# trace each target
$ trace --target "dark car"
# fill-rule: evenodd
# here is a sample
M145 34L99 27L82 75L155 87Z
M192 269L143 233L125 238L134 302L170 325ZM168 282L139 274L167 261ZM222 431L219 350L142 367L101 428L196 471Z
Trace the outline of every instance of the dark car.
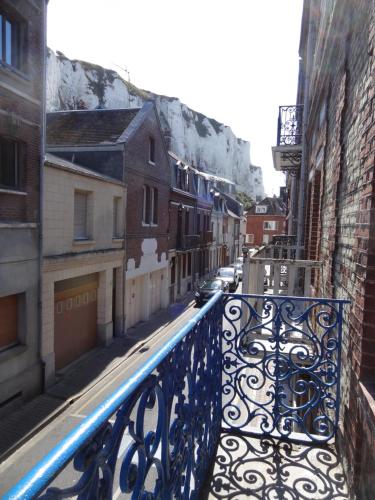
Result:
M222 267L217 270L216 277L221 279L227 283L229 287L229 291L231 292L235 292L237 288L239 281L239 277L237 271L234 267Z
M238 262L236 262L230 267L234 267L237 271L238 277L240 282L241 280L242 282L243 274L243 264Z
M210 279L204 281L199 285L197 290L195 293L195 300L197 306L201 306L205 302L206 302L217 292L221 290L225 292L228 291L228 284L221 279Z

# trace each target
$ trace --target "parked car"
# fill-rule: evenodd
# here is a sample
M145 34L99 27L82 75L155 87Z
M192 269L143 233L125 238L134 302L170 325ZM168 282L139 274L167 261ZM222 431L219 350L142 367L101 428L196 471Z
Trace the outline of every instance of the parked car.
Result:
M243 264L236 261L231 267L234 267L237 271L238 277L240 282L241 280L242 282L243 274Z
M237 258L235 262L235 264L243 264L244 260L243 256L241 256Z
M197 291L195 293L195 301L197 306L201 306L205 302L207 302L217 291L221 290L227 292L229 287L228 283L224 280L215 278L216 279L211 279L203 281L198 287Z
M235 292L237 288L239 281L238 272L236 271L238 270L233 267L222 267L217 270L216 277L217 277L223 280L227 283L228 283L230 292Z

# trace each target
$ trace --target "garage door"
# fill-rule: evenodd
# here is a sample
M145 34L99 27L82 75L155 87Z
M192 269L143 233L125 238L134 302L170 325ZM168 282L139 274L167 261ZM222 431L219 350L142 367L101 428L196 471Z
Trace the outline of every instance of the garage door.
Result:
M150 313L158 311L161 307L162 285L162 279L163 271L156 271L151 274L151 284L150 295L151 293L150 300Z
M138 278L132 279L126 281L126 328L130 328L143 319L142 316L143 309L145 302L143 298L142 290L143 278L139 276Z
M55 301L54 330L55 352L55 364L56 370L61 369L81 356L97 345L97 298L98 274L94 274L61 281L55 283Z

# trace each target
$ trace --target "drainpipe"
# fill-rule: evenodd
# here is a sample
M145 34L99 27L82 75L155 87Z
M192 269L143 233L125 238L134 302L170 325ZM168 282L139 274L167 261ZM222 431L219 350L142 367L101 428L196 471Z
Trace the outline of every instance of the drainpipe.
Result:
M47 8L48 0L43 1L43 35L42 42L43 46L42 53L43 62L42 81L42 94L41 117L40 142L40 149L39 164L40 168L39 181L39 261L38 305L38 340L37 344L38 348L38 356L40 360L42 372L41 375L41 387L43 392L45 388L45 363L43 359L42 352L42 295L43 289L42 285L43 269L43 211L44 197L44 172L45 150L46 118L46 82L47 60L47 44L46 40L47 26Z
M298 200L297 236L297 255L300 260L304 257L304 249L300 248L304 245L305 229L305 217L306 195L307 176L308 164L308 151L306 134L308 122L309 109L310 77L315 44L315 40L316 36L314 32L314 25L311 19L311 10L309 16L309 25L307 39L307 54L306 56L303 109L302 144L302 153L301 170Z

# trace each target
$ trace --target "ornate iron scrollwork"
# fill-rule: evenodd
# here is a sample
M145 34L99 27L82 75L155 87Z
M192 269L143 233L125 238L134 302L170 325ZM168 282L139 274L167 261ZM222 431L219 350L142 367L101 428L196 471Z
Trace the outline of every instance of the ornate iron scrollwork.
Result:
M277 146L293 146L301 144L302 140L302 131L303 105L295 105L293 106L280 106L279 109L278 129Z
M342 303L332 300L326 300L269 296L231 296L226 302L224 314L225 319L223 337L223 420L225 429L239 429L243 433L254 433L287 437L292 434L304 441L328 441L334 435L338 425L340 356L341 342Z

